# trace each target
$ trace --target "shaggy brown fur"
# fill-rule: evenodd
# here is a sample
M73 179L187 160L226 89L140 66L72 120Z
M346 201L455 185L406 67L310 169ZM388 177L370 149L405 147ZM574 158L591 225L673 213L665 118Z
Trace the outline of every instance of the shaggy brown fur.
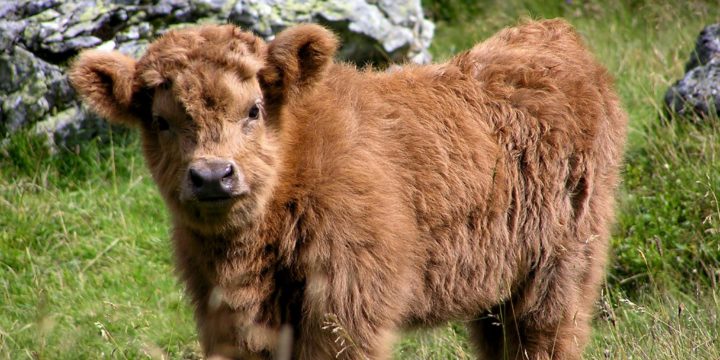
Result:
M604 267L627 120L606 72L585 49L575 31L563 20L528 22L502 32L446 63L426 66L407 65L394 72L361 71L332 61L338 42L329 31L311 24L287 29L268 44L232 26L206 26L170 32L155 42L138 62L117 53L85 52L74 65L70 76L73 84L94 109L111 121L136 126L141 130L147 163L173 215L173 238L178 268L194 304L203 348L207 355L234 358L271 358L276 351L279 329L287 323L293 331L293 357L301 359L334 358L342 348L325 322L333 318L351 338L341 358L388 358L394 334L403 328L434 326L449 320L467 321L482 359L580 359ZM231 199L203 201L194 192L189 167L221 160L233 166Z

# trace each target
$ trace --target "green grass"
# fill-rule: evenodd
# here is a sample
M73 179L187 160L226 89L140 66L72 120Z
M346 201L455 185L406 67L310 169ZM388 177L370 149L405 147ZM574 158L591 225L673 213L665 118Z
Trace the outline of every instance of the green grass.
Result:
M137 143L131 140L128 147L89 144L77 155L66 153L61 156L39 157L45 147L28 137L16 137L11 162L3 161L0 188L0 287L0 358L135 358L159 349L173 357L194 353L197 348L190 310L173 273L166 212L139 154ZM65 168L75 163L74 170Z
M429 3L456 7L437 17L456 20L439 22L432 51L438 59L447 58L526 16L534 18L563 16L573 23L600 60L616 78L617 87L630 117L630 131L609 275L586 357L590 359L720 359L720 286L720 123L717 118L697 126L677 118L665 124L659 118L662 96L666 88L683 74L683 68L702 25L720 21L718 11L708 2L656 3L648 1L552 2L521 0L483 4L472 11L462 12L465 0L448 0ZM114 143L91 143L56 154L49 154L38 140L21 133L0 146L0 359L153 358L197 358L198 346L190 309L173 272L167 213L144 165L136 136L115 132ZM435 330L410 333L400 339L394 351L397 359L472 359L463 323L455 323Z

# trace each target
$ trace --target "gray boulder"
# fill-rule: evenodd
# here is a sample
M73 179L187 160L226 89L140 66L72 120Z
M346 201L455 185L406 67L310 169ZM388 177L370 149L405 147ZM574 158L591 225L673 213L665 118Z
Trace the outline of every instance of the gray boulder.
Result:
M686 73L684 77L671 86L666 93L664 99L667 111L671 114L684 115L697 115L690 118L698 120L713 114L720 116L720 24L714 24L704 28L698 37L695 48L686 66Z
M67 80L65 73L69 63L82 49L97 48L117 50L135 57L141 56L149 42L169 29L201 23L235 23L269 40L279 31L296 23L315 22L328 26L341 35L343 43L338 55L341 59L361 65L372 64L382 67L395 62L425 63L430 61L428 50L435 26L424 18L420 0L393 1L389 0L163 0L0 0L0 139L20 129L33 129L39 133L47 133L55 144L66 145L93 138L104 131L107 126L81 106Z

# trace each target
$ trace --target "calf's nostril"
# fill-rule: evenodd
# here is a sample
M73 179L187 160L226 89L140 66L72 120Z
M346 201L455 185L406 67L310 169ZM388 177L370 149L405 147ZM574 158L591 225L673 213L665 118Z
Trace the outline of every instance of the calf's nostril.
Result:
M233 176L234 174L234 168L232 164L227 164L223 171L222 177L220 177L224 180L225 180Z
M194 187L198 188L202 186L204 181L202 176L199 172L194 169L191 168L189 171L189 175L190 179L191 182Z

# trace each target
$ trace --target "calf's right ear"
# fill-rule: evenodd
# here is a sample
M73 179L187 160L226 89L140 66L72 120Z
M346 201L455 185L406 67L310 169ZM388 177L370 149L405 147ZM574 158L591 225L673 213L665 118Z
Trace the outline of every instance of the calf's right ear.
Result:
M136 60L117 52L110 52L90 50L81 53L78 58L72 65L69 74L69 78L72 85L85 101L89 104L91 109L111 122L128 126L135 126L139 124L140 120L137 115L133 113L131 108L133 96L137 89L134 83L134 79Z

